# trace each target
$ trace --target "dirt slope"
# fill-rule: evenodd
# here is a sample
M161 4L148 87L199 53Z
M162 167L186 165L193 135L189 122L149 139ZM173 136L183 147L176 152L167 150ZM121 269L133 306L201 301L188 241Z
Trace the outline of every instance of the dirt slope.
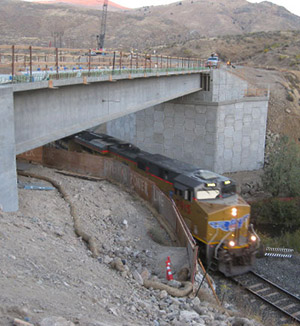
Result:
M174 257L174 251L166 249L151 240L149 233L152 228L161 230L156 220L143 205L137 205L133 197L107 182L91 182L60 175L51 170L33 167L30 171L55 178L67 191L79 212L84 231L95 236L100 250L98 259L93 258L85 243L74 234L74 228L69 206L56 190L46 191L37 191L20 189L20 210L16 213L0 213L0 240L1 248L0 259L1 263L0 276L0 326L10 325L13 318L27 318L34 324L49 316L61 316L80 325L143 325L147 324L146 311L140 307L137 313L136 307L140 301L146 305L151 299L149 292L126 273L122 276L107 264L115 257L120 257L126 261L126 272L129 268L140 271L147 267L153 271L157 268L164 276L166 254ZM50 186L44 182L21 177L20 181L26 183L34 182ZM162 241L168 242L168 236L162 231ZM127 255L132 255L131 263L127 259ZM158 254L163 251L164 257Z

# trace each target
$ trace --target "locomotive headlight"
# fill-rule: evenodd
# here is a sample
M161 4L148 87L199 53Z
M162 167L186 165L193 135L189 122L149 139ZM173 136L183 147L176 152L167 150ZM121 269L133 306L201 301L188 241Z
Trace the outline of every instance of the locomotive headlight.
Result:
M251 235L250 239L252 242L256 242L257 238L255 235Z
M236 209L235 207L231 209L231 214L234 218L235 217L237 216L237 207Z
M230 242L228 243L230 247L234 247L235 245L235 241L231 240L232 241L228 241Z

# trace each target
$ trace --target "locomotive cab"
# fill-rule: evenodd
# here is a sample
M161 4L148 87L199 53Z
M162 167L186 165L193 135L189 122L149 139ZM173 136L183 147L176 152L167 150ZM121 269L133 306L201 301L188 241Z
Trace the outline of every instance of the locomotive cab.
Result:
M207 266L213 266L227 276L231 276L247 272L251 269L255 261L255 257L258 246L258 238L253 229L249 228L250 212L250 207L236 192L236 185L234 181L210 171L200 170L188 175L179 175L174 180L174 186L176 198L176 203L180 210L193 236L198 242L200 249L201 257Z

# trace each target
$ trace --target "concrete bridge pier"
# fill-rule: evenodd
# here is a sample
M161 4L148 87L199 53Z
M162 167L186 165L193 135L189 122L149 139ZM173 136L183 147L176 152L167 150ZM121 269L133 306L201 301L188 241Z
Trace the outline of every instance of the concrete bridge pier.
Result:
M16 163L15 156L16 158L15 145L14 116L13 93L12 86L0 87L0 146L1 150L0 159L0 211L10 212L18 210L18 199L17 182Z
M268 103L268 96L265 92L262 96L247 96L248 85L246 81L225 70L215 70L210 73L209 83L202 83L202 90L192 94L180 97L119 119L111 121L107 124L107 134L132 142L142 149L154 153L158 153L220 173L260 169L263 166Z

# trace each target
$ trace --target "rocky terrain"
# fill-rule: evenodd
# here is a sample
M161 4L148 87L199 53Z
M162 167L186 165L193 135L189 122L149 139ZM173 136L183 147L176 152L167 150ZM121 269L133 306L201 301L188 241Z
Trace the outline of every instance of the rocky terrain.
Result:
M261 324L242 317L233 307L227 311L222 307L218 307L206 284L200 289L199 297L195 297L195 293L181 297L169 295L165 290L148 289L144 286L147 279L165 280L166 257L170 256L175 280L179 278L181 269L186 266L186 249L173 247L168 237L155 218L139 199L104 180L89 181L62 175L53 170L38 166L26 165L25 169L36 174L50 178L61 186L80 216L80 224L84 232L94 237L98 253L96 257L87 247L86 243L75 234L70 205L52 185L44 181L20 176L19 180L20 210L15 213L0 213L0 326L16 325L65 326L126 326L141 325L162 326L171 325L184 326L193 325L202 326L206 325L217 326L237 325L252 326ZM50 190L33 190L23 189L25 184L47 186ZM196 279L195 290L202 278L200 273ZM182 283L171 281L172 287L178 287Z
M247 80L250 86L248 87L261 88L268 88L270 92L270 97L269 101L267 125L267 133L266 138L267 144L271 144L279 134L283 135L287 135L298 142L300 138L300 92L300 73L294 70L274 69L260 69L238 65L235 69L231 69L231 72L237 75L241 78Z

